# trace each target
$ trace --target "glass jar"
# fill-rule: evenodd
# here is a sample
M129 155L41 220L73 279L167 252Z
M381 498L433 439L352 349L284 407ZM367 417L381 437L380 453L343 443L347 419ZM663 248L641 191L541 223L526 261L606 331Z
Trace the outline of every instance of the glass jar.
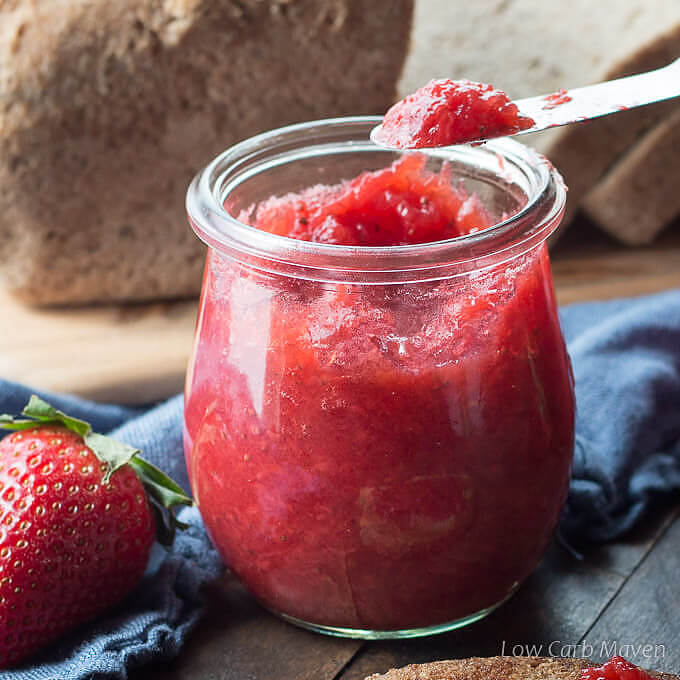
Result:
M367 138L376 118L345 118L297 125L256 136L222 153L198 175L188 190L187 209L194 231L209 246L195 340L186 381L185 450L193 492L210 535L228 566L266 608L301 626L332 634L368 638L408 637L444 631L475 621L503 602L538 563L551 538L567 494L573 446L574 404L572 375L558 320L545 239L556 229L564 210L565 188L557 172L543 158L511 139L497 140L482 146L428 150L428 166L436 170L445 160L469 192L477 195L499 223L484 231L436 243L388 247L353 247L307 242L267 233L239 222L234 216L271 196L295 192L318 183L331 184L390 165L400 154L376 147Z

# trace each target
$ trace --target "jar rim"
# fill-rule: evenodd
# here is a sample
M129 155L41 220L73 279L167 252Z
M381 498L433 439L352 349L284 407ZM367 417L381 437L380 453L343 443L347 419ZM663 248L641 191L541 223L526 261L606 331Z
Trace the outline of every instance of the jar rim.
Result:
M239 142L218 155L195 176L187 191L186 210L193 230L209 247L268 271L281 271L281 266L286 267L286 273L319 280L346 280L351 273L359 275L373 273L376 283L386 276L420 272L418 278L440 278L442 267L450 277L452 268L461 273L483 268L513 258L545 240L557 227L563 214L566 200L566 187L560 174L547 159L529 147L509 138L498 138L478 147L458 146L419 150L427 155L460 163L493 157L498 166L499 177L508 165L523 175L530 190L522 207L510 216L483 230L444 240L418 244L387 246L353 246L305 241L267 232L239 221L223 207L228 193L242 181L269 167L272 158L295 160L295 147L308 140L305 158L343 143L348 151L385 151L368 139L368 133L382 118L375 115L317 120L274 129Z

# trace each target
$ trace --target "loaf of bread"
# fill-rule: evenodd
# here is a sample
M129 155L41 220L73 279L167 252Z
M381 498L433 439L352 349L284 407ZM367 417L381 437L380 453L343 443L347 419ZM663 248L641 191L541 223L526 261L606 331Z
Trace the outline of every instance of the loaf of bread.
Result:
M400 94L406 94L433 77L467 78L491 83L503 89L513 98L536 95L632 74L664 66L680 56L680 3L676 0L652 0L632 5L611 0L595 3L590 0L573 0L567 4L524 0L479 0L474 3L446 0L416 0L412 46L400 85ZM677 101L669 101L589 122L522 137L548 156L564 175L570 190L565 226L580 207L586 195L636 146L645 134L677 110ZM626 194L628 188L613 179L605 193L616 200ZM632 225L618 226L609 220L606 225L613 234L633 229ZM677 185L680 180L680 165L676 160L668 170ZM672 212L670 204L657 222ZM654 153L641 146L638 153ZM639 155L634 161L640 167Z
M19 299L35 304L154 299L194 295L199 291L204 250L187 225L184 210L185 189L196 171L224 148L255 133L292 122L349 114L382 113L394 100L410 31L413 0L82 0L9 0L0 3L0 279Z
M522 657L503 657L457 659L423 664L414 664L398 669L393 669L384 674L371 675L365 680L579 680L581 669L594 665L591 660L579 658ZM648 671L651 676L660 680L680 680L677 675Z
M680 214L680 193L678 186L680 179L680 167L678 163L680 151L680 106L677 111L662 121L641 137L586 196L583 203L585 213L606 231L620 240L631 245L648 244Z

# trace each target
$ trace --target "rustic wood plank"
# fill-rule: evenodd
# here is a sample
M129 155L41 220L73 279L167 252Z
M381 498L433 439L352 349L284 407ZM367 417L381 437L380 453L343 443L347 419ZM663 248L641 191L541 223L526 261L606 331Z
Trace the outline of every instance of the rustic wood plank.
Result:
M484 620L465 629L427 639L368 643L339 676L340 680L363 680L367 675L412 663L421 663L438 659L520 653L546 655L584 654L578 646L609 604L617 595L630 575L653 549L667 527L674 521L678 514L676 506L669 506L625 540L615 544L592 549L579 561L558 546L553 545L540 567L509 602ZM675 621L675 635L680 634Z
M534 652L548 655L550 646L556 640L559 644L577 641L620 587L625 577L579 563L557 546L553 546L543 563L509 602L484 620L467 628L427 639L382 642L368 644L339 677L343 680L361 680L371 673L383 672L392 667L398 667L411 663L421 663L438 659Z
M621 540L600 546L587 554L587 561L590 566L607 570L617 573L627 578L654 547L660 538L675 521L680 513L680 507L675 499L667 499L657 503L650 511L649 517L635 530Z
M96 400L126 403L145 403L164 398L181 390L192 340L196 309L196 301L139 305L52 309L32 309L23 306L0 290L0 307L3 311L3 330L0 334L0 376L39 388L73 393Z
M585 221L585 219L573 224L551 251L551 256L557 296L559 304L567 304L580 301L626 297L648 294L680 286L680 222L668 228L660 238L648 246L637 248L623 247Z
M623 585L621 590L583 637L584 641L593 648L593 659L603 660L614 653L621 653L632 661L646 667L674 673L680 673L680 518L676 518L670 527Z
M218 586L209 590L210 606L209 614L188 642L178 659L172 662L143 667L130 676L130 680L267 680L271 678L278 680L329 680L336 676L361 646L359 641L324 636L305 631L284 622L260 608L232 577L228 577Z

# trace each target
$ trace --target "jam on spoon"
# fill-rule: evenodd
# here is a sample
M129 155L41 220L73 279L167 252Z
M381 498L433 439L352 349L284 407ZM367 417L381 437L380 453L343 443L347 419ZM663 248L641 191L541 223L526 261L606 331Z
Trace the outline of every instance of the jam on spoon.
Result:
M521 114L518 108L502 90L494 89L492 85L465 80L456 81L445 79L432 81L396 104L387 112L374 140L383 145L398 148L419 148L451 145L472 142L479 139L511 135L534 126L534 120Z

